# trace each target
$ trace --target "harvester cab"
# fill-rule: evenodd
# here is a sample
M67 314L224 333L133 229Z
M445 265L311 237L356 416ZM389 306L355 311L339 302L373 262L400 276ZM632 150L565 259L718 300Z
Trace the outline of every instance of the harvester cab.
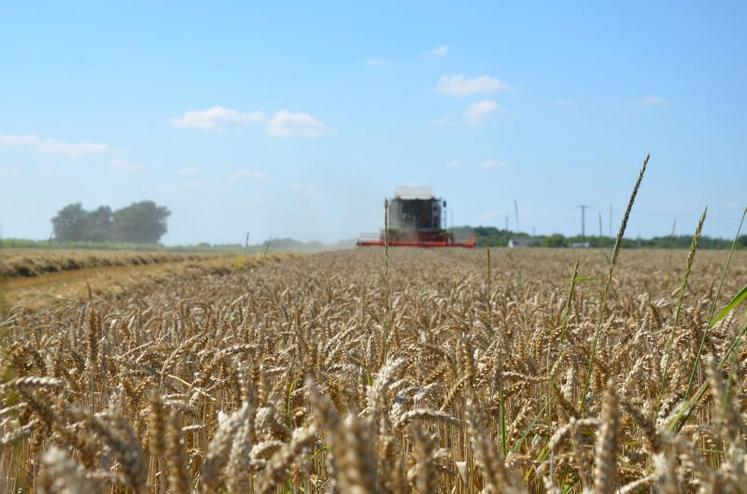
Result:
M386 200L386 223L385 228L379 235L364 235L358 240L357 245L362 246L384 246L437 247L461 247L472 248L476 245L474 238L455 240L454 235L446 229L446 201L434 196L430 187L397 187L394 198Z

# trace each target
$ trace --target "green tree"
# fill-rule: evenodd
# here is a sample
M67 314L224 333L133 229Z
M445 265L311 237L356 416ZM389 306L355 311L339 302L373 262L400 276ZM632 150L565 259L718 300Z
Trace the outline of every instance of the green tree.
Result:
M167 219L171 212L166 207L158 206L152 201L142 201L113 212L112 233L112 239L121 242L146 243L156 243L167 231Z
M84 239L87 225L88 216L88 212L82 207L81 203L74 203L63 207L51 221L53 226L54 236L58 241L79 241Z
M566 247L566 241L564 236L560 234L555 233L545 238L543 244L546 247Z
M87 216L84 236L83 240L94 242L104 242L112 240L112 224L113 220L112 211L109 206L101 206L95 210L88 213Z

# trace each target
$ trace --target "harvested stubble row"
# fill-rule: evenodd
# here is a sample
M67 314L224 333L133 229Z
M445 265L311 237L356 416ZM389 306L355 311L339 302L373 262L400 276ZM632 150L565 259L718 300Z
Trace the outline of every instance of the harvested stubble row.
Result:
M387 281L380 249L322 253L232 274L180 278L123 296L44 311L13 311L7 324L7 381L2 387L2 491L36 488L43 492L389 492L690 492L743 492L745 484L743 347L731 353L722 372L716 360L704 357L693 389L705 382L710 391L677 434L665 427L682 402L725 254L698 252L677 329L671 326L687 252L623 251L611 290L588 395L581 397L608 264L601 251L498 250L492 253L492 272L486 273L485 252L391 250ZM737 314L721 321L707 334L704 353L721 358L745 323ZM735 254L723 292L732 295L747 276L747 256ZM573 302L567 304L572 267L581 256ZM672 365L662 362L673 331Z
M9 277L29 277L64 271L68 271L91 268L122 266L135 266L199 260L216 256L220 254L164 252L132 251L99 251L63 250L57 251L18 249L5 249L0 252L0 274Z

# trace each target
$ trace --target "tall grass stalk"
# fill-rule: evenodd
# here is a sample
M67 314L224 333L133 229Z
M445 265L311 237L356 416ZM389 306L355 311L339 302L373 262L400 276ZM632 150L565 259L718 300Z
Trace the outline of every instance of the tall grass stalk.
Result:
M265 246L262 257L264 258L267 254L269 250L272 240L272 236L270 236L265 245Z
M709 332L713 325L713 317L715 313L717 302L721 294L727 272L731 262L741 231L747 212L746 206L742 215L724 267L722 273L716 295L712 298L709 312L708 321L700 340L698 349L689 375L688 384L685 396L689 396L700 361L705 342Z
M678 433L687 421L708 389L709 383L704 381L687 401L683 407L670 419L665 428L670 432L674 434ZM720 368L738 350L747 331L747 324L745 324L734 339L719 362Z
M551 404L551 399L549 396L545 401L543 405L538 412L532 419L524 429L518 439L514 444L510 452L516 453L519 451L523 443L537 424L542 416Z
M250 232L247 232L245 239L243 258L243 267L245 270L248 263L247 262L248 252L249 248L249 244Z
M489 304L491 294L492 276L491 253L489 247L486 247L486 255L487 271L486 276L487 298Z
M501 440L502 450L504 457L508 454L507 441L507 434L505 406L505 393L504 389L503 376L501 376L499 383L499 412Z
M498 383L499 409L499 420L502 450L504 457L508 454L507 444L507 430L505 412L505 395L503 377L501 373ZM492 263L490 247L486 247L486 289L485 300L486 320L490 322L492 285Z
M561 346L565 339L567 331L568 322L570 318L570 312L575 295L576 284L579 278L578 273L580 262L577 260L574 267L565 303L563 309L561 319L561 329L559 341ZM547 392L547 399L545 404L535 416L523 433L521 437L521 442L528 435L535 422L538 421L547 408L551 408L553 401L553 394L551 389L553 377L551 375L551 382ZM560 361L565 358L566 347L562 347L556 359ZM544 460L549 452L547 443L540 454L540 459ZM518 445L514 450L518 451Z
M390 287L389 264L389 224L388 211L389 203L388 199L385 199L384 204L384 236L385 240L384 244L384 265L385 271L384 275L385 281L385 307L387 320L389 318L390 308Z
M593 372L597 348L607 310L607 302L614 270L623 241L624 235L632 208L648 164L651 154L647 154L644 160L624 214L620 228L617 235L613 250L613 254L610 261L609 270L602 296L596 328L588 363L586 380L581 394L579 400L579 408L582 412L586 401L585 398L590 386Z
M665 365L658 397L657 404L659 403L668 383L668 376L671 365L671 351L679 322L685 294L687 290L689 276L691 272L692 266L701 236L702 230L707 214L707 206L701 216L694 236L692 240L687 259L686 266L682 281L679 289L678 298L672 329L665 352Z
M5 286L6 280L5 269L3 265L4 261L2 248L2 244L0 241L0 323L4 322L7 312L7 302L5 296Z
M0 355L5 353L5 346L7 338L5 322L8 312L8 308L5 291L6 277L5 273L6 271L4 266L3 243L0 238L0 351Z
M577 260L574 266L573 273L572 275L567 298L565 306L564 305L561 324L560 341L562 342L566 336L568 324L570 317L570 310L572 306L575 294L575 290L578 279L578 271L580 262Z

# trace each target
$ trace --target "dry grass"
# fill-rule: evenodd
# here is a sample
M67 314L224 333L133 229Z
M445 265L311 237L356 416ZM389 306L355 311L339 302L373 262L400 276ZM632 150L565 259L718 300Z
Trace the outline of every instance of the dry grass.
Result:
M609 265L602 251L494 250L487 275L485 252L456 250L389 250L386 271L382 249L315 254L243 271L185 274L114 296L64 304L41 310L12 309L5 325L7 347L0 419L0 490L37 489L43 492L445 492L743 492L746 483L744 438L745 384L742 370L747 351L733 341L746 328L743 312L728 317L708 330L693 389L708 388L683 427L674 433L670 425L681 408L726 253L698 251L679 307L687 252L622 251L608 291L601 335L592 352ZM747 280L747 254L735 252L718 307ZM586 396L580 396L586 385L590 357L594 366ZM575 261L579 260L579 277L570 283Z

